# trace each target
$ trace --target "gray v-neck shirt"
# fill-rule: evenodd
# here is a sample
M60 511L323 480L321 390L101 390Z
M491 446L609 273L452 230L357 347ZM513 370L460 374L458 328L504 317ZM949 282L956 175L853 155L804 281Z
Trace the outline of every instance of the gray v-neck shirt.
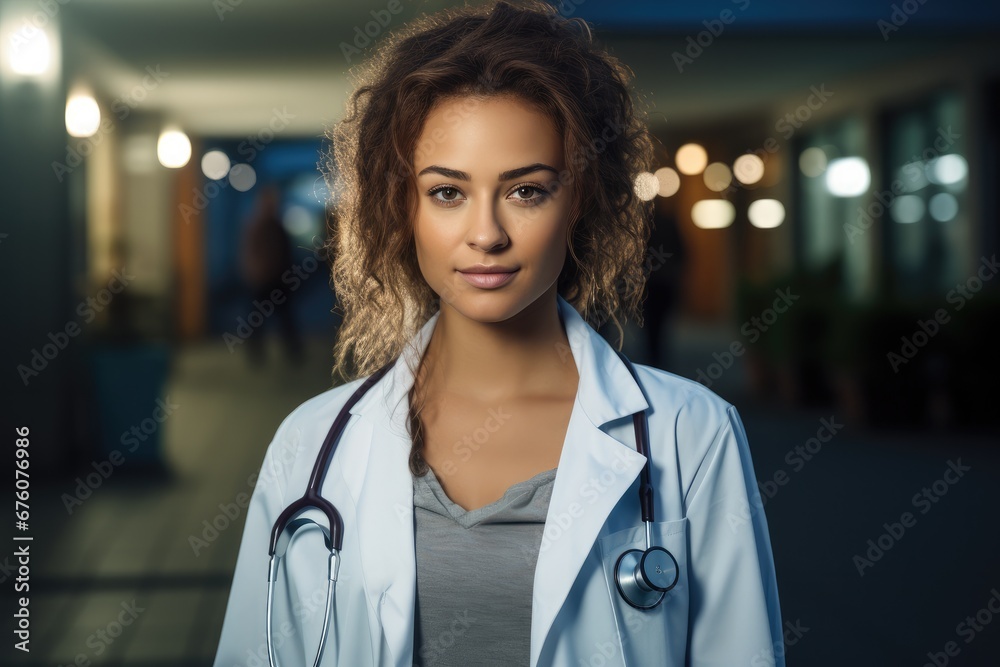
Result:
M511 486L499 500L469 512L449 499L432 470L422 477L413 477L416 567L417 571L414 641L414 665L419 667L526 666L530 664L530 629L534 572L557 468L551 469Z

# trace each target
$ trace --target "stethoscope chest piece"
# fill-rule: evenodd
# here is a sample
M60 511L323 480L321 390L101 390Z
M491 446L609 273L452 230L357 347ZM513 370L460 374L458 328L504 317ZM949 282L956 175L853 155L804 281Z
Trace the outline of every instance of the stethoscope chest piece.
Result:
M675 586L678 580L679 569L676 561L670 552L660 546L653 546L644 551L640 549L631 549L626 551L618 558L615 568L615 580L617 589L627 603L638 609L649 609L659 605L667 592Z

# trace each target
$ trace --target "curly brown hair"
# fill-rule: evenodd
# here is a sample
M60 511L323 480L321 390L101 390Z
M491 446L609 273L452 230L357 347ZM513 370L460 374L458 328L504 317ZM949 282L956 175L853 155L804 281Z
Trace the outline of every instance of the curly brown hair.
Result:
M346 381L367 376L397 357L417 330L439 309L439 298L426 283L417 264L413 228L417 197L413 160L417 139L432 108L445 98L515 96L550 116L563 137L565 170L558 181L575 184L573 212L567 234L568 258L557 280L557 290L595 329L610 319L618 329L620 349L623 330L617 315L641 321L640 301L646 277L644 267L653 205L635 195L635 175L651 168L655 154L644 116L631 96L632 71L595 42L588 23L578 18L563 18L554 7L538 0L499 1L489 6L453 8L414 20L385 38L368 61L351 73L357 85L347 104L347 115L327 132L331 147L321 164L329 189L340 196L327 248L333 258L331 280L343 317L334 351L334 378ZM421 423L410 411L415 444L410 464L416 475L426 470L419 457Z

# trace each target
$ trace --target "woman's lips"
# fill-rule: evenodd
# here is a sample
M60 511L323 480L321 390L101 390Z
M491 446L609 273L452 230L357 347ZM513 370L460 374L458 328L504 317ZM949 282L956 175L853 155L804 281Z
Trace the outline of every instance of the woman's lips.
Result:
M510 272L490 273L467 273L459 271L460 274L465 281L474 286L485 289L492 289L503 285L509 282L516 274L518 270Z

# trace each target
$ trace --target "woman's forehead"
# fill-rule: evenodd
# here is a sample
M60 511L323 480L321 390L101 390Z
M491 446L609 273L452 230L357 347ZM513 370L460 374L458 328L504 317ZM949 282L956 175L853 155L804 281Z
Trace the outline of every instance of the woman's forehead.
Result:
M487 169L494 174L533 162L552 164L560 161L563 147L562 138L551 118L528 103L513 97L462 97L443 100L429 112L416 143L414 153L414 166L418 172L430 165L439 165L468 172Z

